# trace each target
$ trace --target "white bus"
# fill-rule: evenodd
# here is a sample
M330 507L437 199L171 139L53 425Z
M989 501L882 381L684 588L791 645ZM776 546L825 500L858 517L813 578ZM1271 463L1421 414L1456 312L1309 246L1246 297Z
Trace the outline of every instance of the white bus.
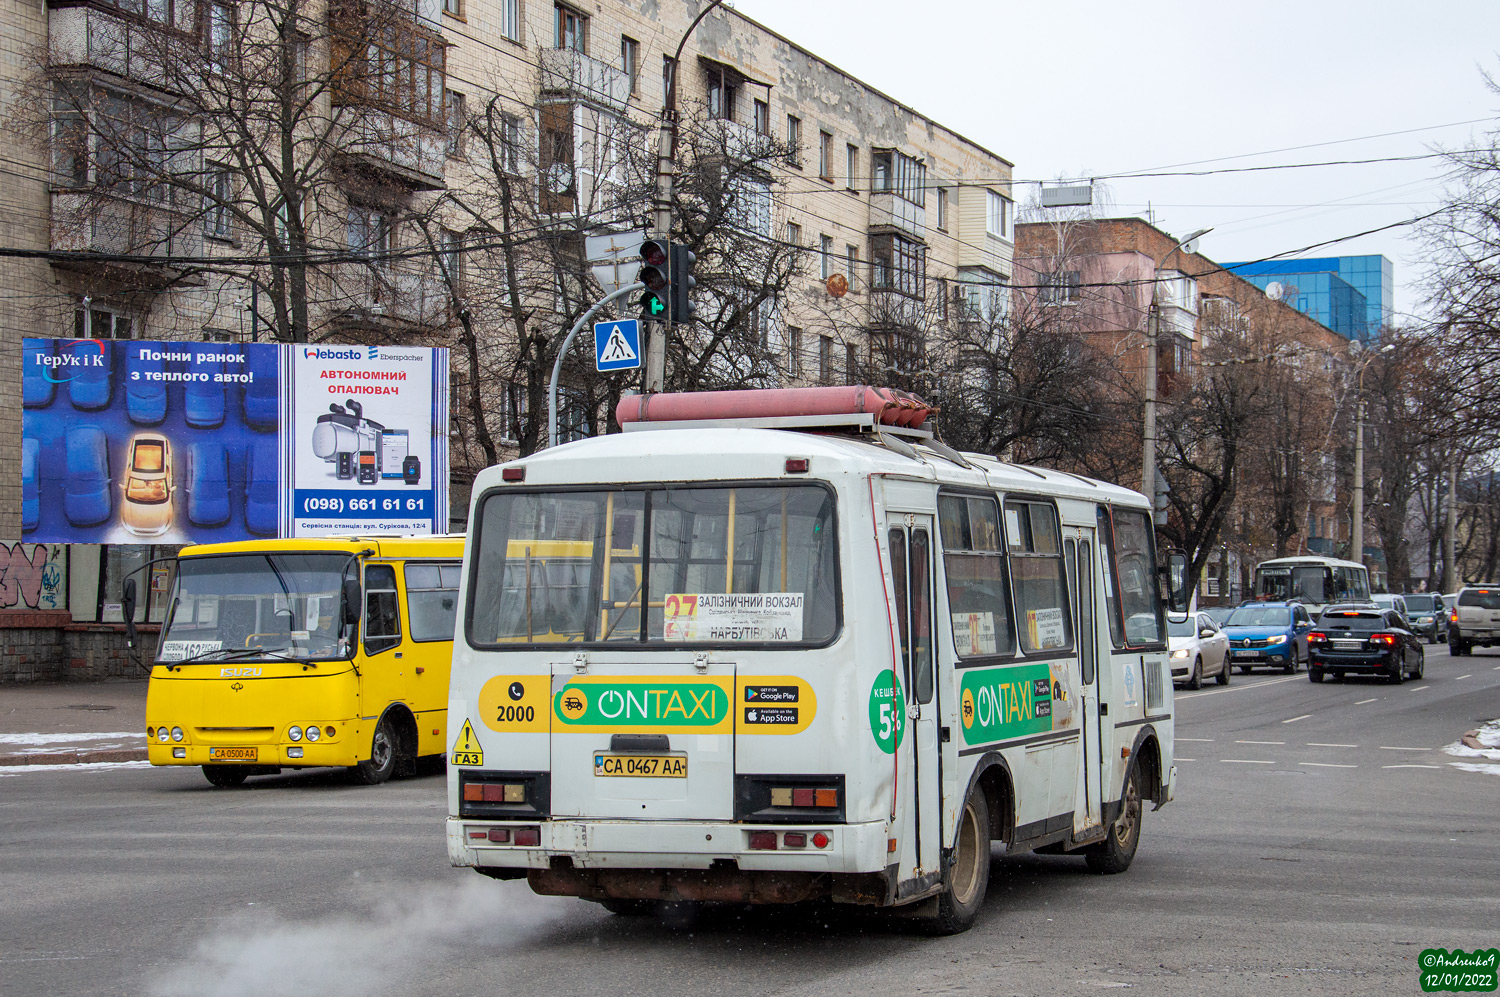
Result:
M1307 606L1314 616L1326 605L1341 602L1367 602L1371 597L1368 569L1361 563L1320 556L1303 555L1262 561L1255 566L1253 590L1256 599L1274 601L1298 601Z
M1080 853L1096 871L1124 872L1137 850L1145 800L1164 805L1173 795L1173 691L1149 504L1139 493L1102 482L952 451L921 430L889 425L890 410L776 418L776 398L746 409L740 396L789 393L727 392L694 396L693 419L627 423L623 434L579 441L484 471L475 479L449 706L448 846L451 863L500 879L526 878L538 894L591 898L617 913L645 912L662 900L780 903L810 899L905 908L944 933L968 928L985 896L991 845ZM1185 562L1172 553L1173 605L1186 606Z

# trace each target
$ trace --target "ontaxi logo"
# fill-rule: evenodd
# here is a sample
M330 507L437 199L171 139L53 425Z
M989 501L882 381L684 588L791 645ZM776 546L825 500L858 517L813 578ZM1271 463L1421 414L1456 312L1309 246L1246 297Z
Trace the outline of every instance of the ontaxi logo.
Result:
M103 367L105 349L103 341L98 339L68 340L62 348L68 350L80 345L92 344L97 349L97 353L85 353L36 354L36 362L44 368L43 375L44 379L52 383L64 383L71 380L75 375L71 374L66 377L55 377L49 368L59 370L63 368L94 367Z

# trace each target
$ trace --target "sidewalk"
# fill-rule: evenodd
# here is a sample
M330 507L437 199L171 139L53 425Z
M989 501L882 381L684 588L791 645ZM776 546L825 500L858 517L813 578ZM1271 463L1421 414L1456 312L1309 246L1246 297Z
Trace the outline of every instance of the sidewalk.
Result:
M0 686L0 766L140 761L147 759L144 713L147 685L145 680L112 682Z

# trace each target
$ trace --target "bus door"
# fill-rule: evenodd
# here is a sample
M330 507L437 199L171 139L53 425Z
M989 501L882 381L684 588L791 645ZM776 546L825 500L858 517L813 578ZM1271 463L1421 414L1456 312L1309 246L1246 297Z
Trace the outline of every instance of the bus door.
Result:
M402 618L396 574L399 565L393 562L370 561L363 566L364 604L360 625L361 653L357 660L360 673L360 713L372 726L391 703L405 698L406 685L403 673L406 669L402 644Z
M900 700L905 716L893 716L899 800L904 802L905 815L898 826L901 840L899 877L903 880L939 872L941 848L941 768L938 736L939 716L934 645L933 517L929 514L891 512L887 520L887 541L891 564L893 610L897 624Z
M1101 823L1102 785L1102 736L1099 703L1099 680L1100 634L1095 576L1094 529L1077 528L1075 538L1066 539L1065 553L1073 604L1079 667L1080 745L1075 804L1073 811L1073 833L1076 838L1088 837Z

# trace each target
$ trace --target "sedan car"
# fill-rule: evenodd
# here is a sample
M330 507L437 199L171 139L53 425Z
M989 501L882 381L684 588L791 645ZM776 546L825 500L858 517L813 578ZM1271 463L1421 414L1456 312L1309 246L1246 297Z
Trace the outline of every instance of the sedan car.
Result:
M169 442L163 435L142 432L133 437L127 451L127 469L122 488L121 525L131 533L142 537L159 536L167 532L172 523L174 486L172 460Z
M1255 665L1279 667L1288 674L1295 672L1306 655L1306 636L1311 627L1311 618L1305 606L1295 602L1251 602L1240 605L1225 622L1224 629L1229 641L1232 663L1246 673Z
M1419 637L1408 628L1404 619L1397 611L1386 609L1348 609L1323 612L1319 619L1317 628L1308 634L1310 682L1319 683L1329 671L1342 680L1347 673L1385 676L1391 683L1400 684L1405 677L1421 678L1425 669L1425 649Z
M95 427L84 426L67 432L65 458L65 480L63 492L63 511L68 522L75 527L101 525L109 519L113 511L109 472L108 441L103 431Z
M1180 621L1168 620L1168 628L1171 670L1174 682L1182 682L1190 689L1200 689L1205 677L1214 676L1221 685L1230 683L1229 640L1206 612L1197 612Z
M1447 628L1447 615L1441 594L1428 593L1406 594L1407 618L1411 629L1426 638L1429 643L1435 644L1444 640Z

